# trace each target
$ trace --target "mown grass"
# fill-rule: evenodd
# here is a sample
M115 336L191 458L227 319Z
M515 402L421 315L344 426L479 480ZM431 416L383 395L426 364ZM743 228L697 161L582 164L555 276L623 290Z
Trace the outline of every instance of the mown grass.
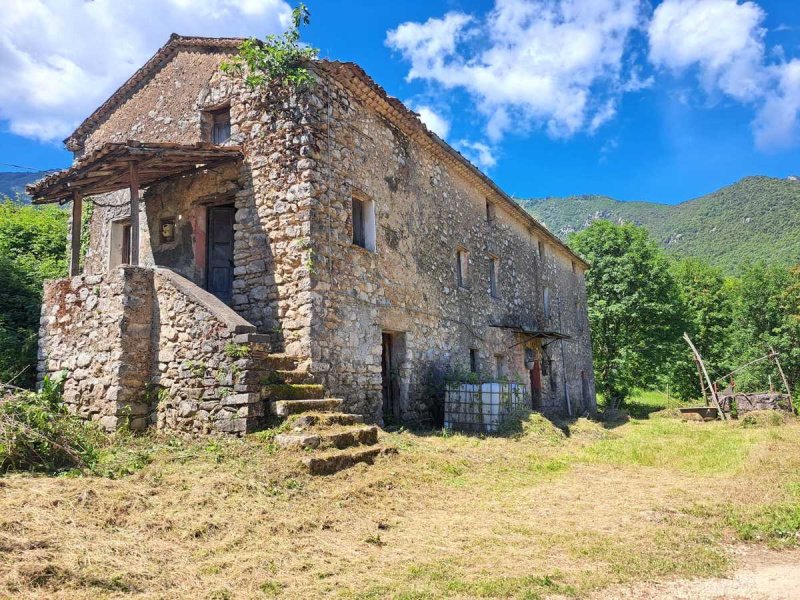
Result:
M397 455L329 477L311 478L298 467L298 456L276 450L272 430L240 440L184 440L154 436L135 437L109 445L98 462L110 476L52 477L17 475L0 478L0 548L5 565L0 571L0 597L96 598L101 597L250 598L340 597L345 598L515 598L578 597L616 583L674 577L704 577L725 574L733 565L725 546L737 542L782 548L797 545L800 528L800 427L795 420L776 421L768 415L737 423L695 423L654 416L665 407L662 397L651 393L635 399L650 417L602 422L583 419L552 422L538 415L525 416L505 437L482 437L440 432L400 432L384 435L382 443L399 448Z

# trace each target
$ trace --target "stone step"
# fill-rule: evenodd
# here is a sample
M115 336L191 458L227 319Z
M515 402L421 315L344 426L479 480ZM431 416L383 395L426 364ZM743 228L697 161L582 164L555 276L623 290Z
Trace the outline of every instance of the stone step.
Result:
M334 398L326 398L322 399L288 399L276 400L270 403L272 415L283 417L311 411L332 412L337 411L342 407L343 400Z
M314 426L319 427L343 426L363 424L364 420L362 415L343 413L308 413L298 415L292 420L291 425L293 429L307 430Z
M264 356L264 361L271 370L291 370L296 369L300 358L294 356L281 353L272 353Z
M279 384L267 384L262 387L262 397L266 400L295 400L318 399L324 398L325 391L323 386L319 384L304 384L283 383Z
M329 475L351 467L359 463L363 463L372 464L377 457L383 454L395 453L395 449L378 446L377 447L361 448L353 448L341 451L335 450L317 455L310 456L301 460L301 462L311 475Z
M303 370L274 370L271 375L276 381L280 381L287 384L313 384L313 375L307 371Z
M276 435L274 439L277 445L284 449L304 450L334 448L341 450L358 446L370 446L376 444L378 440L378 428L373 426L321 432L295 432Z

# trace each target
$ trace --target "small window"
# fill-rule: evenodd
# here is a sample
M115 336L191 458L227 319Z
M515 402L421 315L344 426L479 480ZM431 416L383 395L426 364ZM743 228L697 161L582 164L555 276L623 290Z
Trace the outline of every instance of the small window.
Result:
M116 221L111 223L109 267L114 268L123 265L130 264L131 250L131 226L129 221Z
M175 241L175 223L174 219L163 219L160 223L160 243L170 243Z
M538 252L540 260L544 261L545 257L545 246L544 242L540 241L538 241Z
M499 259L496 257L491 257L489 264L489 275L490 293L491 297L495 298L499 298L498 289L498 283L497 281L499 265Z
M467 287L468 279L468 252L462 248L459 248L456 253L456 276L458 287Z
M470 349L470 373L478 373L478 349Z
M550 296L550 289L546 286L543 291L543 301L544 319L549 320L551 315Z
M495 220L496 214L496 210L494 204L488 200L486 200L486 217L487 223L492 224Z
M211 122L211 132L210 139L212 144L222 144L228 141L231 135L230 107L224 108L210 112Z
M577 270L575 261L572 261L571 264L572 275L576 274Z
M352 240L353 244L360 247L374 252L376 247L376 237L374 202L368 199L352 197L352 219L353 235Z
M503 379L506 375L506 360L504 355L499 354L495 355L496 369L496 378L499 380Z

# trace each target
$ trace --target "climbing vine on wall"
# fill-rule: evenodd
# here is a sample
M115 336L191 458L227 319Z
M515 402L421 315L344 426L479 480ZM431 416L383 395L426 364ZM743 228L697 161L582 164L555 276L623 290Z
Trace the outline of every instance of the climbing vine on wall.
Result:
M229 61L224 61L221 66L223 72L230 75L244 76L247 87L256 88L275 81L294 88L308 87L315 81L314 76L308 68L308 63L316 59L319 53L318 49L300 43L300 27L310 23L310 13L306 5L301 3L292 12L292 26L282 34L267 36L263 41L253 38L244 41L240 47L238 55Z

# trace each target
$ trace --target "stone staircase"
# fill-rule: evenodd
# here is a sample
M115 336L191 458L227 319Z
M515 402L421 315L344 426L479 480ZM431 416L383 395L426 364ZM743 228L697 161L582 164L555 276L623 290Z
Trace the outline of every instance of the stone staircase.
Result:
M379 427L366 425L362 415L342 413L342 399L326 397L324 387L313 383L310 374L297 366L296 358L282 354L267 354L264 359L270 372L269 382L262 387L261 393L272 415L284 419L286 431L275 436L275 444L288 452L303 453L300 462L312 475L328 475L361 463L372 464L377 457L391 453L392 449L378 445Z

